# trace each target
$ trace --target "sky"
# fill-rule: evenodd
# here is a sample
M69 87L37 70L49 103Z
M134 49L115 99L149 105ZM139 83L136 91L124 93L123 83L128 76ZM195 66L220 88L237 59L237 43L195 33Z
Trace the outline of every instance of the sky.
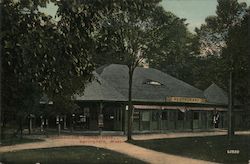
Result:
M185 18L187 19L186 23L189 23L188 27L191 32L193 32L195 28L196 27L200 27L201 24L205 22L206 17L211 15L215 15L216 8L217 4L217 0L162 0L161 5L163 6L165 10L170 11L180 18ZM56 14L57 7L51 3L50 4L46 6L48 7L45 9L41 9L44 11L53 16ZM250 4L250 0L237 0L240 2L246 2L249 7Z
M195 27L200 27L201 24L205 22L205 18L208 16L213 15L215 15L216 8L217 4L217 0L162 0L161 6L162 5L163 6L165 10L170 11L176 15L181 18L185 18L188 20L185 22L189 23L188 28L191 30L189 31L194 31ZM240 2L246 2L249 7L250 4L250 0L237 0Z

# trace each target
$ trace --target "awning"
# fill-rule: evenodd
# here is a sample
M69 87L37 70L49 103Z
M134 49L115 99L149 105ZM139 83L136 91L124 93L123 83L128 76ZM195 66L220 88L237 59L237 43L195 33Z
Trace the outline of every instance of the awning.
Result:
M207 111L215 111L213 110L222 111L227 111L227 109L226 108L222 108L208 107L196 107L180 106L165 106L149 105L134 105L135 110L136 109L143 110L179 110L183 112L190 110Z

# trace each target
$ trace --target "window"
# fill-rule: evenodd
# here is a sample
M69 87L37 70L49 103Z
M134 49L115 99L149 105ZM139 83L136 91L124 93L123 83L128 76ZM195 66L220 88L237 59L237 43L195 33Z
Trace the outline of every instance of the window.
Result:
M159 115L157 111L153 111L152 114L152 121L157 121L159 117Z
M150 121L150 113L148 111L144 111L143 113L142 111L142 121Z
M163 111L162 114L162 120L168 120L168 112L167 111Z
M170 121L175 121L176 120L175 115L176 117L175 112L174 110L171 111L169 111L169 117Z
M84 115L85 116L89 117L90 111L91 110L87 107L85 107L83 111Z
M194 120L199 120L199 112L194 112L194 116L193 114L194 118L193 116Z
M184 120L184 113L180 111L178 111L178 120Z
M164 85L160 83L160 82L152 80L148 80L145 82L143 83L146 84L155 86L159 86Z
M133 118L135 120L139 120L140 118L140 112L138 111L134 111Z

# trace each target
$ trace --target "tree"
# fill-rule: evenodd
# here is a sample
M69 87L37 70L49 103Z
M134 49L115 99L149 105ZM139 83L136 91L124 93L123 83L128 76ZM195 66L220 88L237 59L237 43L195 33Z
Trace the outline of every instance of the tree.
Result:
M234 93L238 100L240 100L245 104L249 104L250 102L249 100L250 96L250 84L249 86L250 80L250 53L249 43L250 39L249 34L249 29L250 13L248 9L248 12L244 17L241 23L238 24L229 30L228 37L226 41L227 47L223 48L222 51L222 59L224 64L223 65L225 66L224 71L228 76L229 72L227 71L233 71Z
M159 0L147 1L136 0L134 1L124 0L126 1L109 1L109 3L102 4L105 9L103 13L102 20L96 34L97 42L97 52L94 57L95 61L98 63L103 64L102 59L106 58L106 56L109 56L108 60L112 58L111 62L124 64L128 66L129 79L128 104L129 109L128 112L128 128L127 139L132 140L133 109L132 96L132 80L134 71L142 62L146 58L145 54L151 42L149 38L148 31L155 27L151 24L152 22L153 15L158 6Z
M218 0L217 12L217 16L211 16L206 19L206 24L201 26L200 30L196 30L200 37L201 45L201 51L204 56L205 61L211 61L205 68L209 73L203 77L210 80L212 79L219 84L225 89L229 91L229 136L233 135L234 128L232 123L233 119L233 115L232 110L233 106L234 106L232 102L237 98L244 104L249 104L249 67L248 69L249 61L249 49L248 45L249 39L248 33L249 13L249 8L248 11L245 3L238 3L237 0L231 0L227 1L223 0ZM230 80L230 85L227 84Z
M38 98L44 93L53 101L58 104L64 101L69 102L72 95L77 92L82 92L85 83L91 79L94 67L90 59L92 47L85 46L91 41L90 32L94 26L89 18L90 16L81 17L82 28L76 25L80 22L76 20L80 10L76 3L71 3L68 1L58 1L59 9L58 14L61 18L59 22L55 22L50 17L39 11L38 6L44 7L47 1L31 1L25 0L19 1L5 0L0 3L2 12L1 23L5 24L1 28L1 45L2 59L1 80L2 108L5 110L12 108L20 112L22 116L21 119L25 118L27 114L24 109L30 108L31 104L35 104L39 103ZM83 10L82 14L89 11ZM72 22L67 22L72 18Z
M199 39L200 48L199 49L199 53L200 55L198 60L200 64L198 65L197 70L201 71L196 71L194 76L199 77L199 79L195 79L194 86L204 89L208 87L212 81L216 83L226 90L228 89L228 78L229 78L225 69L226 68L224 60L222 56L222 49L227 47L226 41L229 34L229 30L238 25L242 20L244 16L247 12L247 8L245 3L240 3L236 0L218 0L218 3L215 16L208 16L205 20L205 24L201 25L200 29L195 30Z
M185 19L181 19L169 12L159 10L155 15L154 21L157 27L150 32L152 43L156 43L150 45L147 54L147 59L150 66L151 67L159 69L176 77L190 83L193 83L195 77L192 75L197 58L199 44L197 36L189 32L187 28L187 24L185 24Z
M219 56L221 53L221 49L226 46L226 45L225 41L228 35L228 30L232 27L240 23L246 13L247 8L246 3L238 3L238 0L218 0L218 3L216 11L216 16L208 16L205 20L205 24L201 25L200 29L196 29L196 31L200 38L201 46L201 52L202 56L210 54L211 55L215 55Z

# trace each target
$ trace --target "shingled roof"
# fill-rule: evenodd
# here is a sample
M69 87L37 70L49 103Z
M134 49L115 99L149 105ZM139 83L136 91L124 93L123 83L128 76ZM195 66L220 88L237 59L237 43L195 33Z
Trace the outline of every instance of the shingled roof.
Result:
M227 92L224 91L224 90L214 83L210 85L204 92L204 94L206 98L208 101L208 103L224 105L228 105L228 96ZM243 105L236 99L234 99L234 104L237 105Z
M133 84L132 89L133 95L132 99L135 101L150 102L165 102L167 97L171 96L199 98L205 98L202 91L190 85L167 74L155 69L151 68L147 68L137 67L134 72L133 79ZM92 82L85 90L84 96L76 98L79 100L100 100L127 101L128 93L128 67L124 65L114 64L109 64L111 65L106 65L99 68L95 71L95 77L96 75L101 82L102 83Z
M93 74L95 78L94 79L91 83L87 84L83 95L74 95L74 99L77 100L96 101L126 101L126 100L123 95L122 95L114 88L108 84L105 80L100 77L100 75L95 72Z
M217 85L214 83L210 85L204 92L204 94L209 103L214 103L224 105L228 104L228 97L226 92Z

